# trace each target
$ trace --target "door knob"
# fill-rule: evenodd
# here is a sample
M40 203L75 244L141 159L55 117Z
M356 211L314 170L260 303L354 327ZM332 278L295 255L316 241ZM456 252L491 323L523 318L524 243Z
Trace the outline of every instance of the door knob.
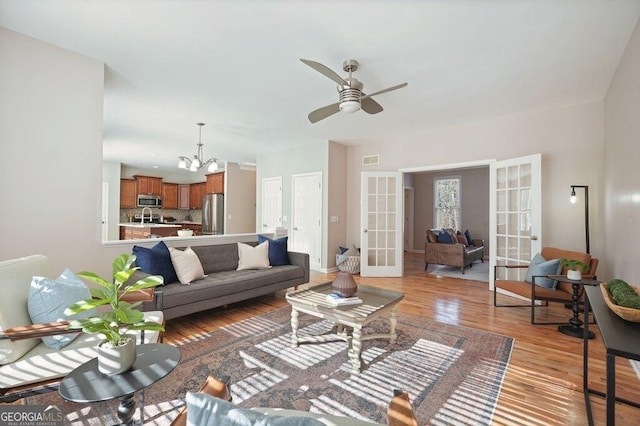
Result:
M293 230L299 230L299 228L298 227L294 227Z
M369 230L365 228L363 231L365 233L369 232L367 231Z
M533 241L535 241L539 238L537 236L533 235L529 238Z

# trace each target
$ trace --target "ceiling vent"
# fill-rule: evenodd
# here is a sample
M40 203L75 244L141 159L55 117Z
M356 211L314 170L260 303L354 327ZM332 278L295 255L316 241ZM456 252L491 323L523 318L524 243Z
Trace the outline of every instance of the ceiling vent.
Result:
M364 166L377 165L379 164L379 154L374 154L376 155L372 155L364 156L362 158L362 165Z

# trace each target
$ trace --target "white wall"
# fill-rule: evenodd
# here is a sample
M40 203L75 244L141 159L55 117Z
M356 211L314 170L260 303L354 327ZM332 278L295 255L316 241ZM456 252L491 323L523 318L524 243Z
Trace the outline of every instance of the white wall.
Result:
M251 233L256 232L256 174L255 170L242 170L237 163L227 162L226 166L225 181L225 210L227 216L225 220L225 234Z
M339 246L345 246L346 242L347 210L347 205L346 201L347 193L347 147L343 145L333 142L329 142L328 146L329 150L328 169L328 185L326 190L328 207L327 212L328 216L327 225L324 229L326 235L327 247L326 251L327 255L326 267L330 269L336 267L335 256ZM331 216L338 217L338 222L331 222Z
M396 170L404 168L467 162L494 158L500 160L538 153L542 153L542 193L543 222L542 244L585 251L584 239L583 208L581 204L571 205L568 201L571 184L585 184L590 186L591 219L591 252L598 257L602 257L604 251L602 235L602 218L599 206L602 201L603 102L583 104L507 115L450 127L436 129L418 134L399 134L397 138L383 143L366 143L348 148L348 210L347 240L359 242L360 218L360 175L362 170ZM380 166L361 166L362 155L380 154Z
M109 185L108 206L108 236L107 240L119 240L120 236L120 230L119 226L120 220L120 185L121 163L104 161L102 164L103 168L102 179Z
M54 273L60 273L66 266L75 270L92 269L98 272L109 271L111 258L105 257L101 247L102 120L104 68L102 63L16 33L0 27L0 167L0 197L5 206L0 224L0 259L5 260L36 253L47 255L52 261Z
M604 104L605 127L604 180L605 195L604 200L604 225L602 232L604 239L604 251L603 258L609 267L607 275L597 274L602 279L620 278L635 286L640 285L640 270L638 266L638 241L640 241L640 108L640 23L635 29L610 85Z

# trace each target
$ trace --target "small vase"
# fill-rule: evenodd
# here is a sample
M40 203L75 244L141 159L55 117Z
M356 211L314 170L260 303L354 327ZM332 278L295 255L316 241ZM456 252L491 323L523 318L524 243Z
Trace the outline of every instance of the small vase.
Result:
M345 272L338 272L332 284L332 291L337 294L343 297L350 297L354 295L357 291L357 284L351 273Z
M567 278L570 280L578 281L582 279L581 271L577 270L568 270L567 273Z
M105 375L113 375L122 373L130 369L133 364L135 363L137 354L136 349L136 340L135 336L127 336L128 340L127 342L115 347L111 346L107 341L101 341L98 345L98 370Z

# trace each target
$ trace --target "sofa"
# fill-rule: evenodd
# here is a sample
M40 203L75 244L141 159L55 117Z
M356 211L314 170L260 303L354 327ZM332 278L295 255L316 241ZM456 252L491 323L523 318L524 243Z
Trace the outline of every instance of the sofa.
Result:
M462 234L453 233L448 239L452 241L455 237L455 242L443 242L441 234L446 233L451 234L451 230L444 230L432 229L426 231L425 254L425 272L430 264L435 264L459 267L463 275L466 267L471 267L474 262L479 260L484 262L484 240L480 239L473 239L469 242L467 238Z
M194 280L188 285L177 282L169 282L154 289L156 297L154 304L149 303L145 305L145 310L161 310L166 321L171 319L272 293L309 282L309 254L286 251L286 264L256 269L237 270L239 265L238 243L195 246L189 248L197 255L206 277ZM130 280L135 281L153 272L138 270ZM180 251L186 248L175 248Z
M37 388L47 385L55 384L75 368L97 356L96 346L100 339L99 335L92 335L80 333L69 343L60 349L47 346L41 338L69 334L66 330L68 323L64 321L57 321L44 324L33 324L28 309L28 300L33 277L47 277L53 282L59 281L60 277L54 278L49 260L46 256L38 254L0 262L0 340L0 402L11 402L35 392L41 392ZM163 323L162 312L145 312L145 318L154 322ZM145 343L158 342L161 337L158 332L146 332L144 336ZM48 308L52 309L58 299L49 286L47 294ZM154 294L149 290L143 297L127 298L128 301L152 300ZM62 289L67 290L63 285Z

